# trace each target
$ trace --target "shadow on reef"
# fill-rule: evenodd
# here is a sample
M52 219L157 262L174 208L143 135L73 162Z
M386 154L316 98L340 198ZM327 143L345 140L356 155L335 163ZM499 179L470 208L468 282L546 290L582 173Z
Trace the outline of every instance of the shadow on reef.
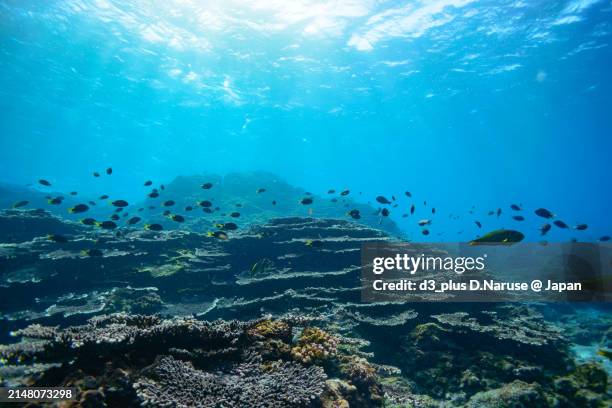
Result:
M220 401L230 397L225 406L245 406L242 401L270 401L268 406L349 406L438 407L608 407L611 403L608 373L592 361L577 361L572 347L600 341L612 328L609 310L587 318L579 308L546 305L454 303L362 303L360 297L360 250L363 242L394 242L386 232L345 220L290 217L275 219L229 233L229 240L220 240L198 232L121 229L118 233L93 229L35 210L0 212L0 328L3 334L13 331L27 342L3 345L0 382L7 384L25 380L32 384L77 384L83 391L83 406L94 406L100 400L111 406L129 406L144 401L153 406L163 405L165 395L176 401ZM60 243L45 239L48 233L65 235L68 242ZM99 251L95 257L86 252L94 247ZM4 337L1 342L10 343L15 337Z

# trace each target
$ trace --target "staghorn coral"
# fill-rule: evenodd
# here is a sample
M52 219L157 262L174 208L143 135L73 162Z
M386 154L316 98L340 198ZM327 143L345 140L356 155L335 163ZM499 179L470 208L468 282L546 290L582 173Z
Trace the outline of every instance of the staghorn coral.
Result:
M306 407L319 398L324 390L326 376L322 368L315 366L306 367L293 362L280 362L268 366L264 371L259 364L246 363L238 365L231 372L220 374L207 372L196 369L191 363L164 356L157 360L152 366L143 371L143 375L133 384L138 396L145 406L209 407L214 406L240 407L251 406L276 408L287 407Z

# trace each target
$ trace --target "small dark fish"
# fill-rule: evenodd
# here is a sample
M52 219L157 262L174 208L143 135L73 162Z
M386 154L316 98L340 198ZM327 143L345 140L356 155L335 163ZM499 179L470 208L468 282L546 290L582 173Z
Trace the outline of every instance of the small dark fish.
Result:
M120 218L118 214L114 214L110 216L111 220L116 221L118 221Z
M69 193L71 196L76 196L78 193L79 192L73 191Z
M68 211L73 214L86 212L90 208L85 204L77 204L77 205L69 209Z
M169 207L175 205L175 201L171 200L166 200L168 201L165 201L162 205L166 207Z
M93 201L89 201L88 203L92 206L95 206L97 204Z
M144 228L151 231L161 231L163 230L163 226L159 224L155 223L156 224L145 224Z
M499 218L502 213L502 209L500 208L498 208L496 212L497 219L498 218Z
M299 202L304 205L309 205L313 203L313 199L312 198L306 197L307 198L304 198Z
M314 195L310 192L306 191L304 194L307 196L311 196Z
M211 189L213 186L213 184L209 182L205 182L207 183L203 183L201 186L202 189Z
M350 211L347 214L354 219L359 219L361 218L360 211L358 209L354 209Z
M490 216L494 215L495 213L495 212L491 210L492 211L489 211L487 215Z
M79 221L84 225L92 226L96 224L96 220L93 218L86 218Z
M512 218L517 221L523 221L526 219L522 216L518 215L517 216L513 216Z
M540 229L540 232L542 236L546 235L551 229L552 228L551 224L545 223L545 225L544 223Z
M25 200L21 200L23 201L19 201L13 204L12 208L18 208L26 206L29 204L29 201Z
M588 229L588 225L586 224L579 224L574 227L575 230L583 231L587 229Z
M207 235L209 237L213 237L222 240L226 240L228 239L228 235L225 232L221 231L215 231L213 232L208 232Z
M338 200L337 198L332 198L330 201L335 203L339 201Z
M377 202L381 204L391 204L391 203L386 197L382 196L377 196L376 199Z
M47 187L51 186L51 183L48 181L44 179L40 179L39 181L38 179L38 183L44 186L48 186Z
M548 210L544 208L539 208L534 211L534 212L536 215L544 218L549 219L554 217L554 214Z
M431 220L425 219L418 221L418 225L421 226L429 225L431 224Z
M407 191L406 190L405 195L410 198L412 197L412 196L411 192Z
M258 188L256 191L257 195L258 194L266 192L266 189L265 188Z
M131 218L130 218L127 223L129 225L134 225L140 222L141 220L141 218L136 216Z
M222 224L216 224L216 227L220 229L229 231L232 230L237 230L238 228L237 224L230 222Z
M521 211L521 207L519 205L513 204L509 207L513 210L516 211Z
M163 216L167 216L171 214L171 211L169 210L165 210L162 214Z
M114 212L117 213L121 212L125 209L122 207L118 207L120 208L116 208Z
M144 207L143 209L142 207L137 210L139 212L140 212L144 211Z
M95 257L101 257L103 256L103 252L101 250L94 248L90 249L84 250L81 252L84 256Z
M209 200L206 200L198 202L198 205L202 207L207 208L212 206L212 202L208 201Z
M413 215L415 211L415 205L413 204L410 209L410 214Z
M422 232L423 235L429 235L429 230L427 229L423 229Z
M559 228L563 229L567 229L570 227L567 224L560 220L556 220L552 223Z
M435 214L436 213L436 209L434 206L432 209L432 214Z
M333 189L329 189L327 193L330 194L334 194L335 192L335 190Z
M147 208L150 210L152 210L156 208L155 206L151 205L150 204Z
M67 243L68 241L68 240L65 236L57 234L51 234L47 237L50 241L58 243Z
M106 173L107 175L111 175L113 173L113 169L109 167L109 168L106 169Z
M109 196L107 195L103 195L98 198L101 200L105 200L109 198Z
M475 225L476 224L478 228L482 228L482 225L479 221L475 221Z
M152 198L156 198L159 197L159 193L156 191L152 191L149 195L148 193L148 197Z
M235 218L239 218L241 214L238 212L233 212L229 214L229 216Z
M208 213L209 213L209 214L213 212L211 208L207 207L205 207L204 209L203 207L203 212Z
M381 211L381 215L384 217L388 217L390 215L390 211L386 208L383 208Z
M186 206L185 209L185 211L192 211L193 209L193 207L191 206Z
M608 235L604 236L603 236L599 238L599 241L604 242L610 241L610 236L606 236Z
M111 203L111 204L116 207L125 207L129 206L129 203L127 201L123 200L116 200Z
M52 205L58 205L62 204L63 200L64 199L60 197L56 197L56 198L49 199L47 202Z
M307 240L305 243L305 245L310 247L317 248L321 248L323 245L323 241L319 240Z
M165 185L163 184L161 184L160 187L161 190L165 190Z
M98 177L100 177L100 173L98 172L93 172L93 176L97 178Z
M173 215L169 218L176 222L181 223L185 221L185 219L182 215L176 214Z
M274 199L272 202L272 205L276 205L277 203L276 199L275 201Z
M150 180L146 180L148 181L145 181L144 186L150 186L154 183Z
M238 203L234 205L238 208L244 207L241 205L243 204Z
M392 198L392 201L396 201L396 198L393 194L391 198Z
M343 196L348 196L346 195L350 194L350 190L345 190L341 192L340 195Z
M113 229L117 228L117 224L115 222L111 221L104 221L100 222L97 222L96 225L101 228L104 229Z

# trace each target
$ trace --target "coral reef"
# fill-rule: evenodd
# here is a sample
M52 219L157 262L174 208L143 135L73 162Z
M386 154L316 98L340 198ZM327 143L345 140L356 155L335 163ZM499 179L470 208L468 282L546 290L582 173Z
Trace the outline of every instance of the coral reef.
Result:
M504 305L491 310L480 310L432 315L430 321L415 326L410 335L405 337L403 350L397 357L403 372L408 373L413 381L411 390L418 394L426 394L440 400L451 400L454 405L471 407L584 406L604 407L612 401L607 391L607 373L594 363L576 367L568 343L556 327L544 320L541 314L529 307ZM589 404L582 404L588 398Z
M11 331L25 340L1 347L0 377L5 384L73 385L79 388L80 406L129 406L146 401L150 406L163 404L165 396L206 406L210 398L230 406L264 397L273 406L369 407L385 404L400 407L537 405L555 407L604 407L610 404L609 374L588 355L577 358L570 342L597 350L610 348L609 310L547 305L377 302L360 303L360 250L363 242L395 242L386 232L344 220L289 217L240 228L224 241L191 231L147 231L125 228L113 232L95 230L34 210L1 212L0 221L14 225L41 222L49 231L23 228L24 234L0 243L0 337ZM213 387L205 394L182 389L174 376ZM64 244L47 240L46 233L64 233L68 239ZM95 247L102 255L93 257L81 252ZM291 390L291 401L278 394L279 389ZM15 338L3 337L0 343L10 343ZM307 245L314 238L318 246Z
M282 362L266 365L264 369L260 363L244 363L233 368L230 372L221 374L212 373L196 369L191 362L178 360L171 356L165 356L158 359L152 366L144 369L141 377L133 384L137 395L145 406L163 406L206 407L213 406L244 407L248 406L269 407L304 407L313 406L315 401L319 399L324 390L326 377L322 368L314 366L307 367L291 362Z
M291 354L294 359L305 364L316 363L321 363L330 359L336 356L339 341L336 337L317 328L305 328L299 337L297 344L291 350Z
M13 334L22 338L21 342L0 347L0 358L4 367L23 367L39 365L39 374L35 380L29 374L21 380L37 386L76 386L79 391L79 406L132 406L140 404L145 406L310 407L325 406L331 397L348 401L355 407L369 407L382 405L382 394L377 375L367 361L342 351L336 347L342 339L315 327L298 328L293 325L298 319L277 320L265 319L244 322L234 321L219 321L209 322L186 318L163 319L158 316L116 314L93 317L84 325L63 328L32 325ZM294 329L302 329L297 345L303 350L316 350L319 358L311 358L307 361L291 349L291 334ZM341 390L328 388L338 382L345 385ZM336 382L327 382L328 377L334 377ZM40 368L41 363L52 364Z

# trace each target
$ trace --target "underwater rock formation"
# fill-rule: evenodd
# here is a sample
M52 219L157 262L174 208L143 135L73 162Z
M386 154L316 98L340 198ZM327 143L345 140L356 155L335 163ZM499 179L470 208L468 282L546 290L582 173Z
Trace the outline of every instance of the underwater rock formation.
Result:
M187 206L196 206L192 213L186 213L187 217L185 224L180 226L198 232L210 231L214 224L223 220L229 212L236 211L240 213L240 217L231 220L242 227L257 224L263 224L272 218L307 217L349 219L347 212L353 209L360 210L361 217L358 222L364 225L377 228L393 235L400 235L401 231L393 221L387 218L383 221L375 209L379 206L375 203L367 204L357 202L350 196L339 196L339 192L333 195L327 194L320 196L313 194L309 196L314 200L313 205L306 207L299 202L308 194L304 189L292 186L273 173L254 172L230 173L224 176L209 174L177 177L165 186L163 197L170 198L176 202L175 207L181 209ZM161 223L170 230L179 227L161 214L164 210L159 208L160 198L147 198L140 206L145 208L144 215L155 222ZM196 203L202 200L210 200L212 213L203 213ZM213 187L207 191L199 187L205 183L212 183ZM260 188L265 188L265 192L257 193ZM149 210L149 206L157 207Z
M0 215L0 243L17 243L29 241L37 237L45 237L50 234L68 235L83 233L84 229L77 224L66 222L54 216L48 211L38 209L36 210L4 210Z

